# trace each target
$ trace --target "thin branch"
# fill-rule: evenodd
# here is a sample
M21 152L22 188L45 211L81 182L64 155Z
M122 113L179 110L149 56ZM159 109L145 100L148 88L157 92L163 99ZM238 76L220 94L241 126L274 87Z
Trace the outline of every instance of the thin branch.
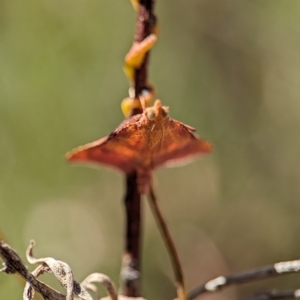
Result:
M257 295L253 296L254 297L243 299L246 300L262 300L281 299L295 299L300 298L300 289L296 289L296 290L283 291L279 292L275 291L267 292Z
M1 271L10 274L18 273L28 282L29 282L31 286L47 300L66 300L66 297L38 280L28 270L26 266L23 262L19 256L9 245L2 241L0 241L0 256L3 260L4 268L0 270Z
M66 300L73 300L73 294L77 295L80 299L87 300L92 300L92 298L85 288L80 286L80 284L74 280L73 273L71 267L66 263L62 261L57 260L51 257L41 258L35 258L33 255L33 248L35 244L35 240L31 240L26 252L26 257L28 261L32 264L41 264L47 267L45 270L52 273L58 280L61 285L65 288L67 293Z
M142 42L146 37L150 35L151 31L151 26L153 21L154 15L153 11L154 5L154 0L140 0L140 3L136 25L136 29L135 40L137 42ZM134 85L135 91L135 97L138 99L142 91L147 85L148 69L149 51L145 56L140 68L135 70L135 81L134 79L135 87Z
M8 240L5 235L3 231L2 231L0 227L0 240L8 242ZM20 284L20 285L24 286L24 279L21 277L20 277L16 272L15 277L18 281ZM37 300L41 300L42 298L40 294L37 294L36 297Z
M42 295L43 298L47 300L73 300L74 294L84 300L92 300L92 298L85 288L80 286L73 278L73 274L71 268L65 263L50 257L37 259L33 256L32 252L35 241L31 241L26 252L26 256L29 262L33 264L41 264L31 273L29 272L26 266L14 249L4 242L0 240L0 256L3 260L4 267L0 271L9 274L19 274L27 281L23 295L23 299L30 300L34 297L34 290ZM53 273L62 285L67 291L67 296L63 295L41 282L35 278L44 273Z
M124 201L125 202L126 220L126 235L125 248L122 265L121 276L122 293L126 296L131 297L135 297L140 296L140 254L141 232L141 195L139 194L136 180L137 176L136 172L126 175L126 193ZM153 0L139 0L138 13L136 25L135 42L141 42L150 34L151 22L153 19ZM149 54L147 53L144 57L143 61L140 67L134 70L134 94L136 98L138 98L147 84L147 69ZM132 115L138 114L143 111L139 108L132 109Z
M122 268L120 276L122 288L122 294L129 297L135 297L140 296L140 250L141 228L141 196L138 191L138 188L136 182L136 172L135 172L126 176L126 187L125 204L126 222L125 249L122 264Z
M231 275L225 276L220 276L216 278L209 281L203 285L200 286L191 291L188 295L188 299L191 300L205 293L217 291L224 287L235 284L247 283L252 281L256 281L285 274L296 273L300 271L300 260L293 260L295 261L280 262L273 265L261 268L243 272Z
M157 202L157 198L153 190L153 188L151 185L149 196L149 203L152 210L154 216L158 224L158 227L162 235L168 251L171 261L175 276L177 291L177 295L179 300L187 299L186 294L184 278L183 272L177 251L176 250L173 240L168 229L167 225L161 212Z
M29 282L26 282L26 283L23 294L23 300L31 300L34 298L35 292L35 291ZM47 273L51 272L50 268L48 266L44 265L39 265L36 269L31 272L33 276L37 277L36 278L45 273Z

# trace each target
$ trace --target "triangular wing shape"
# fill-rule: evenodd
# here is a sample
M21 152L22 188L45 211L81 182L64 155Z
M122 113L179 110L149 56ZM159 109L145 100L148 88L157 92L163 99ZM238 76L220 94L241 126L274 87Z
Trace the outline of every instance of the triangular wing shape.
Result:
M125 173L129 173L137 168L138 163L139 165L140 154L145 144L143 134L138 128L138 124L136 121L137 117L132 120L120 125L116 130L107 137L105 137L99 140L77 148L67 153L67 159L71 161L94 162L115 168Z
M173 119L169 118L166 123L166 125L164 128L164 133L162 141L160 146L155 149L153 153L153 160L154 168L159 167L165 165L172 165L183 164L188 162L197 156L201 154L210 152L212 148L211 144L206 141L201 139L192 133L195 129L193 128Z

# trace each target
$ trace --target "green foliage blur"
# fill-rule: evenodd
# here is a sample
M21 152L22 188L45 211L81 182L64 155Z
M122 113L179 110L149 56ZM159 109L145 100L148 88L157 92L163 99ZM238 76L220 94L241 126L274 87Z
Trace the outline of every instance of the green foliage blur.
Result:
M180 254L187 280L190 289L216 276L300 257L299 220L300 200L300 83L300 1L258 0L245 1L237 0L157 0L156 11L160 26L159 40L151 54L150 80L156 87L158 97L168 106L172 117L197 128L198 134L214 144L214 152L187 166L155 172L155 186ZM128 0L100 0L1 0L0 8L0 227L8 242L25 258L25 250L30 239L36 239L36 257L51 256L70 263L78 282L94 271L106 273L118 283L123 241L124 221L123 208L124 180L123 176L105 168L91 168L67 164L63 156L68 150L107 135L122 121L120 102L127 94L128 82L122 71L123 58L132 43L136 16ZM145 200L144 204L143 295L149 299L164 300L174 298L173 275L165 248ZM231 289L202 299L236 299L266 288L286 289L299 287L297 274ZM12 276L0 274L0 299L22 299L22 285ZM50 275L46 281L56 284Z

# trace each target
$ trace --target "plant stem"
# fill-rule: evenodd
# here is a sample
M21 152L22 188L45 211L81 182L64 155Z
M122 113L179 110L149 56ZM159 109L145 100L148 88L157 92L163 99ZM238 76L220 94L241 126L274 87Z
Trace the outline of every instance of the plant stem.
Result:
M149 196L149 202L154 216L157 222L160 231L168 251L171 261L175 276L176 285L177 291L177 296L179 300L183 300L187 299L185 285L183 272L177 251L174 243L163 216L158 205L157 198L151 185Z
M136 297L140 296L140 262L141 224L141 196L138 191L136 180L136 172L126 175L126 187L125 204L126 220L125 249L123 259L121 274L122 293L128 297ZM153 12L153 0L140 0L136 26L135 41L140 42L150 34L151 19ZM141 93L143 88L147 85L148 67L149 54L147 53L140 68L135 70L134 82L135 96L138 98ZM142 112L141 109L134 109L132 115L138 114Z
M123 256L122 268L121 273L122 294L128 297L136 297L140 296L140 250L141 228L141 202L140 200L141 196L138 191L136 183L136 172L135 172L126 176L126 188L125 203L126 221L125 250Z

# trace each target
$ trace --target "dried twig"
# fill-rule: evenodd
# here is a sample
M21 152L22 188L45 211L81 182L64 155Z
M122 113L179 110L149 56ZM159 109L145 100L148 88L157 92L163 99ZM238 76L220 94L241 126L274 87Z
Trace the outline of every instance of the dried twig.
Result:
M140 200L141 196L138 191L138 188L136 182L136 171L134 173L126 176L126 192L124 204L125 204L126 222L125 249L123 257L121 274L120 279L121 279L122 291L123 294L129 297L136 297L140 295L140 247L141 225L141 216L140 209L141 205Z
M154 0L140 0L140 4L139 7L137 20L136 24L136 28L135 41L138 42L142 42L146 37L150 35L152 23L155 18L153 11L154 7ZM134 81L135 97L138 98L142 92L143 89L147 86L148 76L148 67L149 51L145 56L140 68L135 70L135 79Z
M23 297L24 300L32 300L34 296L34 290L41 294L44 299L49 300L73 300L73 296L74 294L81 299L86 300L92 300L91 296L87 291L84 286L94 281L103 282L106 288L111 300L117 300L117 293L111 280L106 276L102 274L92 274L84 281L82 286L73 279L73 274L71 268L66 263L50 257L37 259L33 256L32 252L35 241L31 241L26 252L26 256L29 262L33 264L40 264L31 274L25 265L18 255L9 245L2 241L0 241L0 256L3 260L4 268L0 270L2 272L9 274L20 274L27 282L24 290ZM36 279L36 278L44 273L53 273L67 292L67 296L63 295Z
M34 297L35 292L33 288L29 282L26 282L26 283L23 294L23 300L32 300ZM33 276L37 277L36 278L45 273L49 273L50 269L49 270L48 266L43 265L39 265L35 270L31 272Z
M191 291L188 295L188 299L191 300L205 293L218 291L224 287L235 284L247 283L253 281L257 281L259 280L291 273L296 273L300 271L300 260L293 260L295 261L280 262L273 265L261 268L243 272L231 275L225 276L220 276L207 282ZM297 293L298 297L300 296L298 291ZM272 299L278 299L276 298L269 298ZM283 298L277 298L280 299L285 299Z
M159 229L162 235L168 251L171 261L175 275L176 284L177 290L177 295L179 300L183 300L186 299L186 293L183 272L180 262L178 254L171 236L166 223L158 205L156 196L151 185L149 196L149 201L153 214L157 221Z
M9 245L2 241L0 241L0 256L3 260L4 268L0 270L1 271L10 274L18 273L28 282L29 282L31 286L47 300L66 300L66 297L38 280L37 280L35 276L29 272L27 268L19 256Z
M38 259L34 257L32 252L35 242L31 240L26 252L26 256L28 261L32 264L37 264L39 263L45 266L44 272L46 271L50 273L53 273L60 283L67 291L66 300L73 300L73 294L77 295L80 298L84 300L92 300L92 298L85 288L81 287L80 284L73 279L73 273L69 265L64 262L55 259L51 257L43 258Z
M73 293L79 298L85 300L92 300L91 295L86 291L89 289L96 293L98 298L98 289L94 283L102 283L107 292L108 297L102 299L113 300L128 300L132 299L125 296L118 296L114 282L109 277L104 274L98 273L93 273L86 277L80 285L74 280L71 268L65 263L50 257L44 258L34 258L32 251L35 243L31 240L26 252L26 256L29 262L33 264L40 264L31 274L27 269L27 268L18 255L9 245L2 241L0 241L0 256L4 261L4 268L0 270L0 272L5 272L8 274L20 274L27 282L24 289L23 298L25 300L32 300L36 291L41 294L44 299L49 300L73 300ZM38 280L37 277L45 273L53 273L63 287L65 287L67 291L67 297L61 294ZM146 300L143 298L135 298L138 300Z
M139 194L136 179L136 172L135 172L126 176L126 193L125 197L126 225L126 239L121 274L122 293L129 297L135 297L140 296L140 251L141 229L141 195ZM150 33L151 22L153 15L153 0L140 0L138 7L138 15L136 25L136 29L135 42L142 42ZM134 95L138 99L143 89L147 84L147 74L148 54L146 54L141 65L134 73ZM132 115L137 114L142 112L140 108L136 108L132 110Z
M18 275L16 272L15 277L22 286L24 286L24 278L20 277L19 274ZM4 233L1 229L0 227L0 240L8 242L8 241ZM41 300L42 298L40 294L37 294L36 297L37 300Z
M294 290L284 291L279 292L275 291L267 292L257 295L254 296L250 298L244 299L247 300L262 300L281 299L295 299L300 298L300 290L298 289Z

